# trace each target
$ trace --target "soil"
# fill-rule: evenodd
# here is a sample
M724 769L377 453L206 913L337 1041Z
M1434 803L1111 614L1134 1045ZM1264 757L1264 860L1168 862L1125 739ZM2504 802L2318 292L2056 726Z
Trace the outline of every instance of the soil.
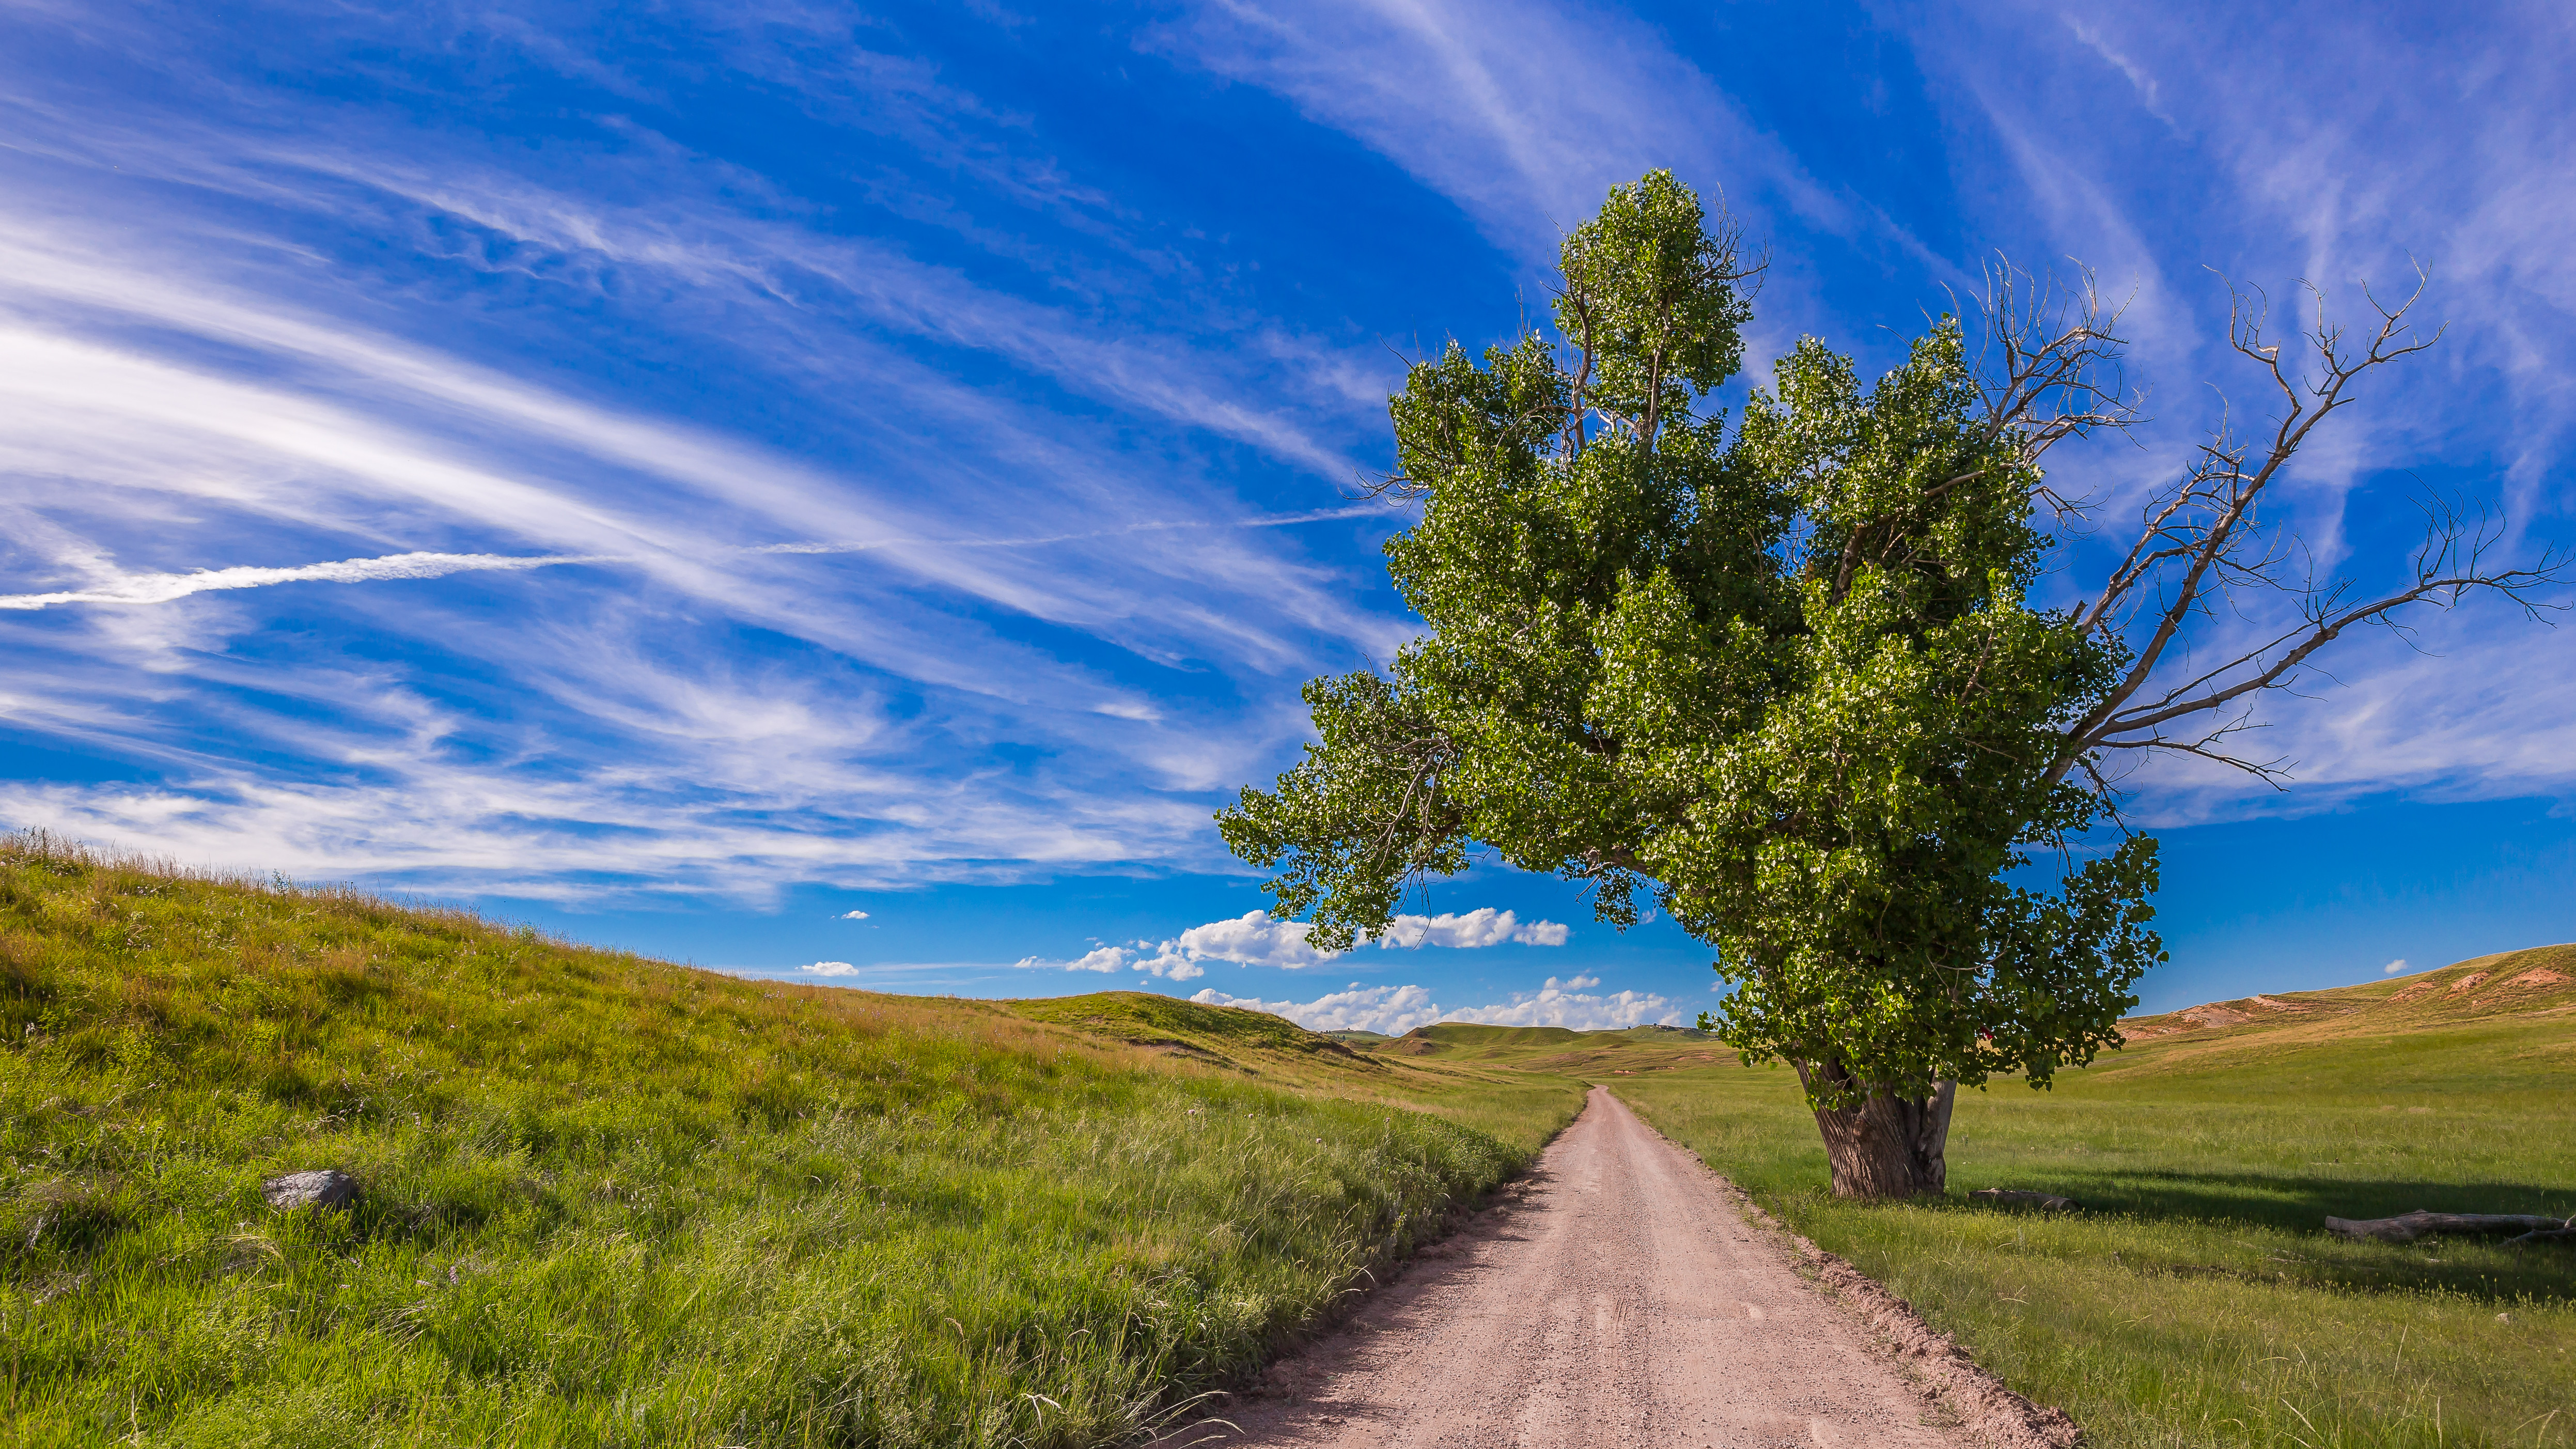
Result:
M1207 1417L1161 1442L1341 1449L1664 1446L2043 1446L2075 1443L2073 1424L2006 1391L1877 1284L1776 1226L1698 1160L1656 1134L1605 1089L1595 1087L1583 1113L1546 1151L1537 1169L1464 1230L1418 1255L1399 1279L1370 1296L1342 1330L1268 1369L1251 1392L1206 1406Z

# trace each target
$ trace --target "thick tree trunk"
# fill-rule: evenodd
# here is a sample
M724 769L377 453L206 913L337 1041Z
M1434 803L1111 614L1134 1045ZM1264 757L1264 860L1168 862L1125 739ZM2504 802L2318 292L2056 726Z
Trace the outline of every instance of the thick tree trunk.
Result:
M1938 1081L1929 1097L1911 1100L1876 1091L1855 1107L1814 1112L1830 1159L1833 1195L1848 1198L1883 1199L1942 1193L1946 1184L1946 1139L1955 1098L1956 1082ZM1821 1075L1830 1080L1847 1080L1838 1065L1797 1063L1803 1083Z

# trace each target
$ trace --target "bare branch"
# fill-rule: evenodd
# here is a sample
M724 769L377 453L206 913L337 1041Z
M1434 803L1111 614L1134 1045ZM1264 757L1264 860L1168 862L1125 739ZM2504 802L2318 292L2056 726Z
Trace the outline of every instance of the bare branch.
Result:
M2576 576L2576 559L2553 549L2531 566L2495 567L2485 562L2502 529L2482 513L2473 528L2457 508L2438 500L2428 508L2427 533L2406 586L2364 603L2346 605L2351 583L2298 582L2288 573L2298 542L2266 533L2260 519L2260 502L2324 419L2355 401L2360 384L2369 374L2434 345L2441 333L2420 334L2408 319L2427 282L2419 267L2414 290L2392 308L2363 291L2375 321L2363 340L2328 315L2322 290L2309 286L2315 318L2292 345L2267 338L2268 302L2259 290L2230 288L2229 346L2259 367L2280 401L2260 443L2240 440L2229 408L2182 476L2144 505L2137 539L2075 616L2078 624L2130 647L2129 668L2090 712L2066 728L2047 779L2054 783L2096 752L2113 749L2164 750L2208 758L2278 783L2278 763L2250 763L2219 748L2232 726L2193 740L2171 736L2164 727L2191 716L2237 707L2268 690L2291 687L2311 656L2357 625L2374 624L2404 631L2403 615L2418 604L2448 609L2481 592L2500 594L2533 616L2557 607L2536 594ZM2266 589L2297 595L2300 623L2179 682L2156 683L2193 618ZM2129 640L2132 623L2144 626L2144 638Z

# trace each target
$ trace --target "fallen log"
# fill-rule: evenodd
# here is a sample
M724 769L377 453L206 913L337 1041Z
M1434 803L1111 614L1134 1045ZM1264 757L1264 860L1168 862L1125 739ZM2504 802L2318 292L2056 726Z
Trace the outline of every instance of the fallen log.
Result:
M2401 1216L2374 1220L2349 1220L2331 1216L2324 1219L2328 1231L2350 1238L2405 1244L2425 1236L2447 1234L2472 1235L2556 1233L2576 1226L2576 1220L2537 1215L2437 1213L2421 1209Z
M2081 1203L2069 1198L2037 1191L2001 1189L1985 1189L1971 1192L1967 1195L1972 1202L1990 1206L2007 1207L2026 1207L2044 1211L2080 1211Z
M2529 1243L2564 1242L2576 1242L2576 1221L2570 1225L2554 1229L2535 1230L2507 1240L2502 1246L2516 1247Z

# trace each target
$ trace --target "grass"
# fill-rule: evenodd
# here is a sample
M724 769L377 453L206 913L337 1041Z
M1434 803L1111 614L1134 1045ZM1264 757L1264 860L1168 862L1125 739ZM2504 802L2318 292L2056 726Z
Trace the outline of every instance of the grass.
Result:
M1581 1087L1562 1078L1361 1059L1272 1018L1116 994L1080 1005L941 1002L746 982L337 891L206 879L19 836L0 846L0 1414L10 1444L325 1445L1107 1445L1133 1442L1323 1318L1365 1270L1440 1232L1446 1215L1514 1172L1579 1105ZM352 1212L277 1213L261 1199L265 1176L323 1166L354 1173L365 1195Z
M1961 1098L1949 1151L1951 1195L1942 1201L1866 1206L1831 1199L1819 1136L1787 1071L1709 1065L1614 1080L1613 1086L1659 1129L1696 1150L1804 1234L1908 1299L2018 1390L2069 1411L2097 1446L2535 1446L2576 1444L2576 1250L2448 1239L2405 1246L2347 1242L2322 1231L2323 1216L2380 1217L2415 1209L2571 1214L2576 1201L2576 993L2565 980L2576 949L2556 948L2338 992L2255 999L2131 1024L2137 1045L2041 1094L2009 1082ZM1963 1193L1986 1186L2042 1188L2080 1199L2083 1213L2037 1218L1969 1207Z

